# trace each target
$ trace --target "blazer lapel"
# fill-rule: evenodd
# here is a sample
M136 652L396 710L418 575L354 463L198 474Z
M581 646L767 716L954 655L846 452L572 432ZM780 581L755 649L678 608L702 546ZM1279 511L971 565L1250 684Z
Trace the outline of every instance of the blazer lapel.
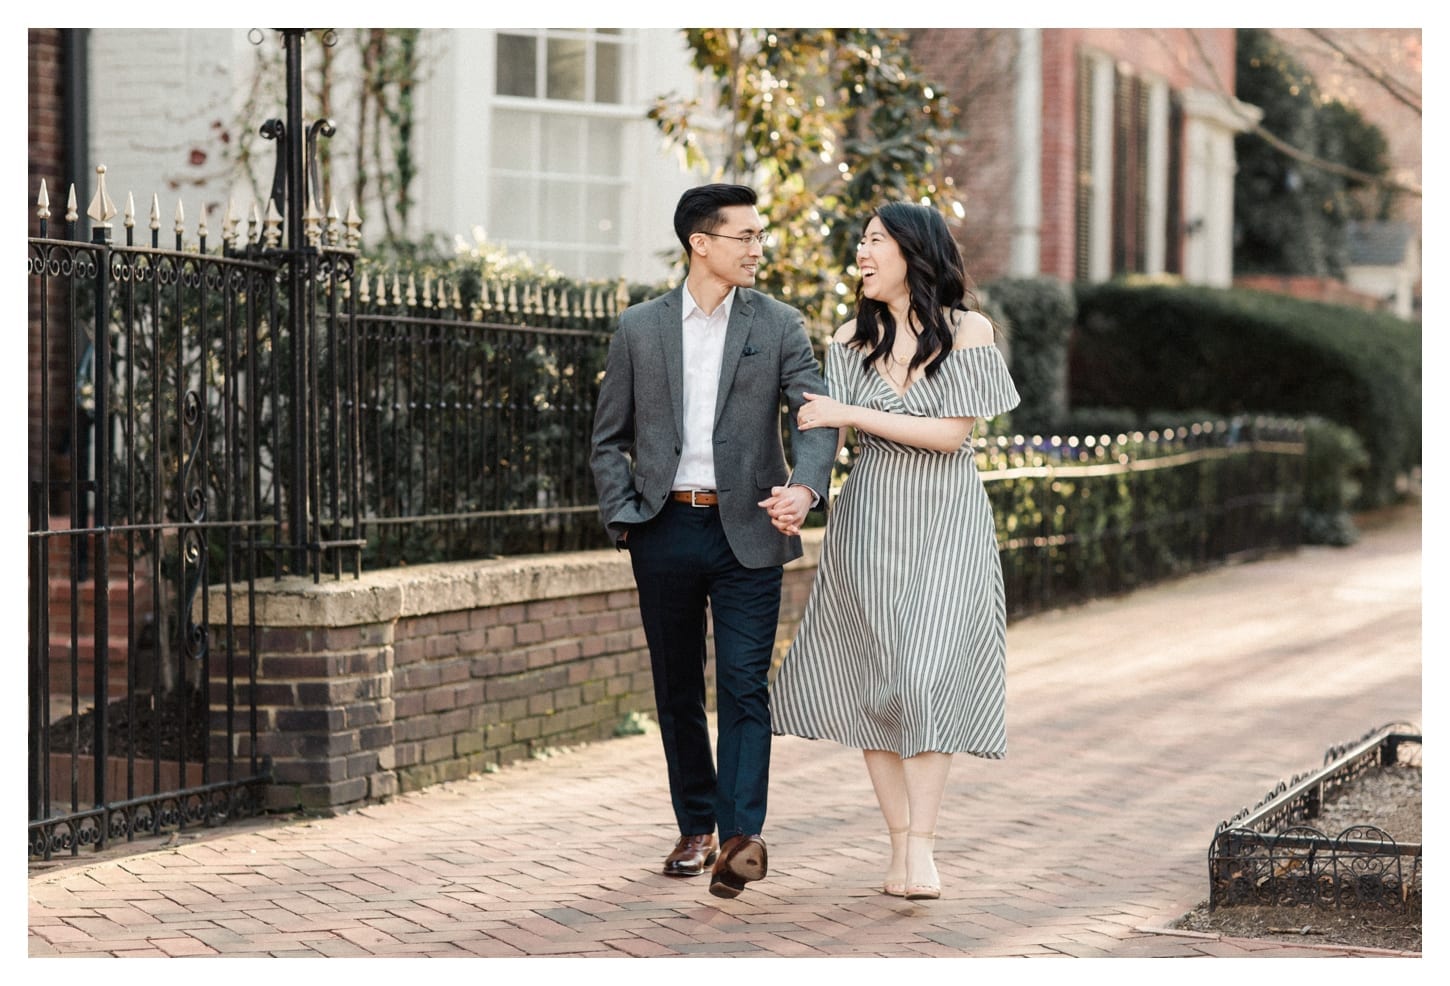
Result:
M664 357L668 381L668 386L677 436L682 440L684 435L683 412L684 406L683 383L683 371L682 294L684 289L682 284L665 296L665 302L661 307L657 328L659 335L659 344Z
M714 424L718 425L726 402L725 398L729 393L746 341L749 337L754 316L753 306L744 288L737 288L725 336L714 420Z

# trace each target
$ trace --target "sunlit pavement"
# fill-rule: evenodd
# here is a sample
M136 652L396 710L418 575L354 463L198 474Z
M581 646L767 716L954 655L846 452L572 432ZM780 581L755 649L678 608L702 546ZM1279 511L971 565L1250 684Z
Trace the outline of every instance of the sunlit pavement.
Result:
M1343 956L1354 950L1236 940L1166 930L1169 923L1207 896L1207 851L1215 826L1292 775L1320 766L1326 749L1393 721L1421 721L1421 534L1418 508L1370 528L1351 548L1313 547L1030 618L1009 626L1008 759L957 758L937 834L943 899L912 903L878 892L889 843L858 752L825 743L777 737L772 763L768 877L728 902L708 895L706 878L675 880L657 871L674 838L658 736L652 733L588 745L330 819L249 821L140 848L29 868L30 956L1041 956Z

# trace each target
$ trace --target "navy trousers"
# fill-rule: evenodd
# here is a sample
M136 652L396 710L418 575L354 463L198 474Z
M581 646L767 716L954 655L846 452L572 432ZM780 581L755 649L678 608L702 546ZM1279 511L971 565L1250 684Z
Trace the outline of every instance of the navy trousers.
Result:
M650 653L656 705L674 810L681 835L707 834L718 829L721 842L735 834L761 834L766 812L771 734L767 678L773 653L781 599L782 567L752 569L741 566L726 541L717 507L700 508L669 500L654 520L631 529L627 540L639 596L642 621ZM713 618L716 670L717 756L712 757L706 709L707 611Z

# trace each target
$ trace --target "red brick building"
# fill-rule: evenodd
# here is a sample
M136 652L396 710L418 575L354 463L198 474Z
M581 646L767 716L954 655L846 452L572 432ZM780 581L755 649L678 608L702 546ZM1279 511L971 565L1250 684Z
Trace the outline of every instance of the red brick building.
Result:
M72 151L69 127L74 124L73 101L79 97L68 51L72 33L56 29L33 29L29 30L28 142L28 179L25 187L29 233L38 232L37 198L42 179L51 201L51 232L61 229L66 207L66 178L71 172ZM38 297L31 296L27 345L29 390L29 443L31 475L38 474L42 412L42 378L48 376L51 422L50 445L66 441L71 369L63 338L50 340L50 353L40 353ZM59 294L48 299L54 310L66 302Z
M980 282L1004 275L1052 275L1068 280L1101 280L1121 273L1177 274L1194 283L1228 285L1232 275L1233 136L1257 119L1257 111L1234 100L1234 32L1230 29L926 29L910 32L917 62L958 102L967 138L948 169L967 199L963 244L973 276Z
M910 32L912 51L925 74L940 84L958 106L966 139L947 167L967 203L961 241L972 274L980 283L1004 275L1046 274L1069 280L1099 280L1126 273L1179 275L1188 282L1224 286L1235 283L1232 269L1234 137L1258 121L1258 110L1235 100L1235 31L1231 29L1063 29L920 29ZM1421 31L1414 29L1275 30L1324 95L1355 107L1387 136L1393 179L1416 190L1421 185ZM1397 199L1391 232L1409 228L1408 247L1390 273L1419 287L1420 196L1406 193ZM1313 297L1382 307L1384 290L1371 292L1356 281L1385 273L1368 268L1350 272L1350 284L1314 281ZM1390 85L1374 82L1369 72L1385 73ZM1281 290L1260 280L1253 287Z

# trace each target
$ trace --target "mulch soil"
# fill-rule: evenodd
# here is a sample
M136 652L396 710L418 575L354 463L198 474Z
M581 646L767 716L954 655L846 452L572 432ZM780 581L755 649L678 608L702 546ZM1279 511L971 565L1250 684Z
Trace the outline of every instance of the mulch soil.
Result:
M1227 937L1335 945L1419 953L1422 945L1421 906L1417 896L1400 909L1362 906L1221 906L1211 911L1206 900L1172 924L1173 928L1217 934ZM1422 770L1418 761L1377 768L1364 773L1340 790L1308 824L1331 837L1352 826L1369 824L1379 827L1401 844L1422 844Z
M185 753L188 760L195 761L205 755L209 725L209 710L200 691L188 686L181 692L172 696L154 698L143 693L133 702L126 699L115 700L106 709L107 756L125 756L133 752L136 757L146 759L177 760L182 753L180 740L184 729L187 737ZM93 707L73 716L67 716L49 724L50 751L94 755L97 743L97 713Z

